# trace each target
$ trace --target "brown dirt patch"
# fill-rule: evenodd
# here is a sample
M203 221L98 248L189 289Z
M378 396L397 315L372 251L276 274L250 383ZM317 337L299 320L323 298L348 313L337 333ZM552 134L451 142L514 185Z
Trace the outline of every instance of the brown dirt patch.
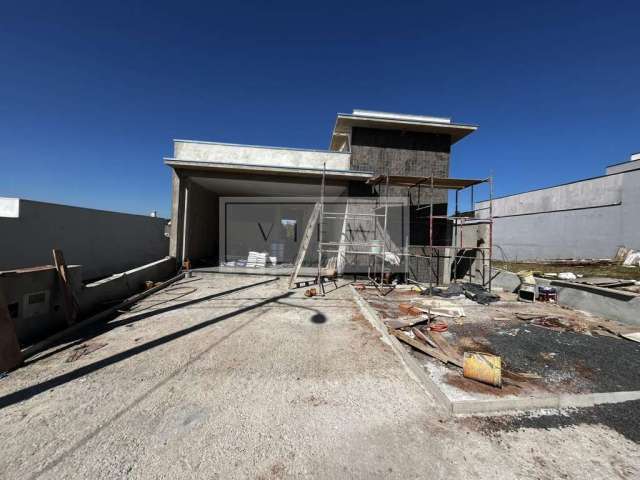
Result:
M573 262L542 262L538 263L530 262L508 262L494 261L493 264L496 268L507 270L515 273L522 270L539 271L545 273L550 273L571 272L591 277L605 277L640 280L640 268L632 268L613 263L591 263L587 262L583 263Z

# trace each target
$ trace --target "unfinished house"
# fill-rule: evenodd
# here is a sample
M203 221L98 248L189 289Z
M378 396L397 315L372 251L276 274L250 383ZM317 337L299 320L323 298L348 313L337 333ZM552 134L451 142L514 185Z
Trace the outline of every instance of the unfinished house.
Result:
M539 272L497 270L491 263L493 212L491 179L462 179L449 177L451 146L476 129L444 119L359 111L338 117L327 152L176 140L174 156L165 160L173 172L173 207L170 234L171 257L82 286L80 266L66 265L60 251L52 252L55 266L0 277L0 433L6 438L0 463L5 478L155 478L417 478L432 470L438 478L577 478L587 465L594 478L637 478L640 394L640 291L623 290L631 285L582 283ZM630 170L606 177L623 185L636 174ZM473 200L485 196L489 198L481 219ZM600 211L616 211L619 206L601 206ZM55 317L42 305L59 308ZM627 274L640 278L635 265ZM623 191L623 208L631 203Z
M451 266L446 259L451 253L435 246L451 246L457 232L451 226L457 224L448 219L448 190L471 187L480 181L448 182L452 145L476 130L475 126L456 123L446 118L355 110L350 114L338 114L327 151L228 144L187 140L174 140L174 155L163 160L172 168L173 188L170 252L181 264L187 260L194 266L221 266L250 261L249 252L262 252L276 264L289 265L295 261L305 229L320 197L331 204L333 198L374 199L380 209L382 195L402 200L397 238L392 243L403 256L399 270L410 270L417 279L447 283ZM314 232L303 263L312 266L320 260L314 256L322 237L337 236L344 223L330 232ZM477 227L472 227L474 238L471 243L476 246ZM424 262L427 256L437 256L437 260ZM348 262L353 267L358 261Z

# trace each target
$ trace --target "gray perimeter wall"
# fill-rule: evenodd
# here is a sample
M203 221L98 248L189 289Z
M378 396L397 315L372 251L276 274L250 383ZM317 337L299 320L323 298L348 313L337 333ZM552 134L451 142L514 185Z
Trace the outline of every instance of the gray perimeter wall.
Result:
M632 170L577 182L496 199L493 203L494 225L494 259L521 260L579 258L612 258L620 245L640 250L640 170ZM476 204L483 217L488 216L488 202L480 202Z
M0 199L0 270L7 270L52 264L52 248L62 249L67 264L79 264L83 266L84 280L102 277L143 265L167 257L169 250L169 240L164 234L166 219L53 204L20 199Z

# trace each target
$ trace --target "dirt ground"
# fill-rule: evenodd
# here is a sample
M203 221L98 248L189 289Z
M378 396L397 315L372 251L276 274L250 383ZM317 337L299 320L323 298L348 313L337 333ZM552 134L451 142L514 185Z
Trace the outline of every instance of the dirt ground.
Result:
M508 479L519 478L638 478L640 474L640 450L637 438L618 428L602 415L586 411L542 413L562 420L529 422L523 416L449 417L409 374L401 361L359 312L348 288L340 288L323 298L304 299L301 291L287 291L285 278L216 274L204 274L182 281L183 290L157 293L137 307L65 344L52 348L0 381L0 473L1 478L169 478L363 478ZM635 403L626 414L640 419Z
M619 264L610 263L582 264L569 264L565 262L541 262L537 263L529 262L515 262L493 261L493 267L513 272L523 271L539 271L545 273L573 272L577 275L580 274L586 277L608 277L618 279L623 279L640 280L640 267L626 267Z

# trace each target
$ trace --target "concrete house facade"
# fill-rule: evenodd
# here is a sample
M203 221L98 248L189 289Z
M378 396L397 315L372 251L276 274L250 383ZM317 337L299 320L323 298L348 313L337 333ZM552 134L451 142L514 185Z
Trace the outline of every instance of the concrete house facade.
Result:
M172 169L172 210L170 244L170 254L182 263L185 259L208 265L219 265L247 254L248 250L264 250L276 255L284 263L290 263L295 255L302 232L318 195L324 168L326 172L325 193L328 197L368 197L374 194L367 181L379 174L449 177L451 146L478 128L471 125L457 124L446 118L356 110L349 114L338 114L331 137L329 149L325 151L229 144L174 139L174 154L163 161ZM411 210L409 244L426 245L428 233L420 222L419 213ZM434 194L434 210L447 212L447 195L444 190ZM406 189L392 187L389 194L407 197ZM428 193L420 192L421 202L428 202Z

